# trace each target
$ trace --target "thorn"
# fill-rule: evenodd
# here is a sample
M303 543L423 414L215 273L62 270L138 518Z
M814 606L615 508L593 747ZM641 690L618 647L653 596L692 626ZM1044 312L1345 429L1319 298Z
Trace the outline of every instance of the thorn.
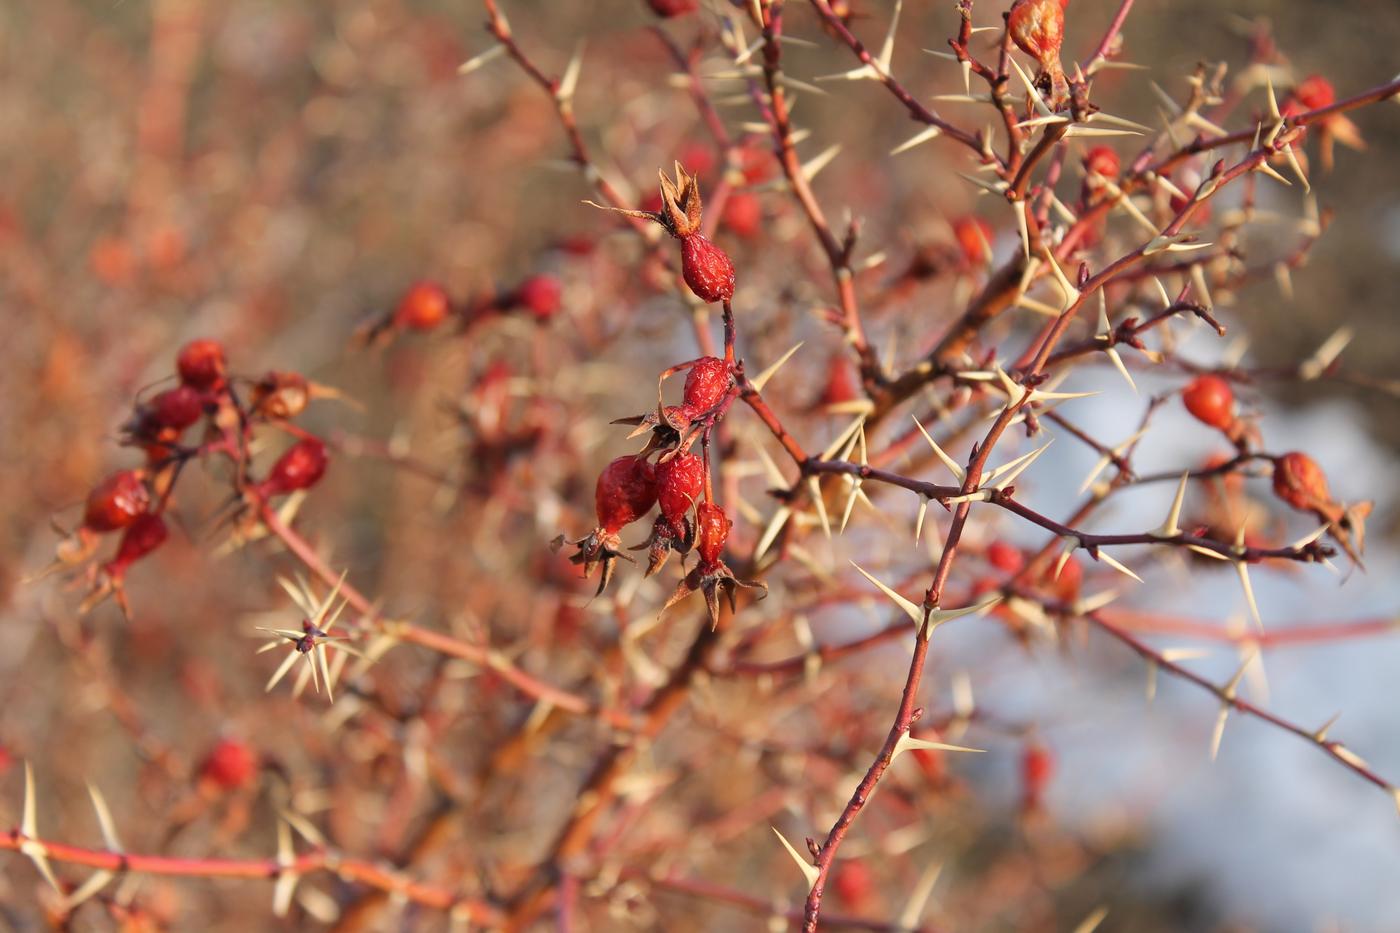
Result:
M110 852L119 853L123 850L117 835L109 807L99 789L89 781L87 787L94 807L105 844Z
M809 182L815 179L818 174L834 159L841 149L841 144L837 143L831 146L810 160L802 164L801 171L804 178Z
M918 625L922 626L924 622L924 613L922 608L887 586L851 560L852 566L870 582L878 588Z
M925 870L915 884L906 905L899 915L898 929L914 929L919 926L919 922L941 872L942 863L931 863Z
M1101 549L1098 549L1097 558L1104 563L1121 573L1131 578L1140 583L1144 581L1134 572L1126 566Z
M497 44L468 60L458 67L457 72L458 76L467 76L506 52L505 46Z
M800 341L795 344L776 361L751 380L754 389L761 392L768 382L776 373L795 353L803 345L804 341Z
M1314 732L1312 737L1317 743L1321 744L1326 741L1326 737L1331 728L1338 720L1341 714L1340 711L1326 721L1319 729Z
M966 483L966 474L964 469L937 444L923 426L916 416L912 416L918 429L939 459L953 474L960 483Z
M1100 906L1093 911L1082 921L1075 927L1073 933L1093 933L1107 916L1109 912L1108 906Z
M1189 471L1184 471L1178 485L1171 507L1163 524L1155 533L1158 537L1171 538L1181 533L1179 522L1185 494L1190 475Z
M1149 659L1146 665L1146 700L1150 705L1155 699L1158 676L1158 665L1155 660Z
M809 491L817 514L823 529L824 534L827 539L831 538L831 529L829 519L825 506L818 476L813 475L808 478Z
M1300 366L1299 372L1302 379L1311 381L1318 378L1339 356L1355 336L1353 329L1348 326L1343 326L1326 339L1313 355Z
M998 490L1005 490L1032 464L1043 454L1053 442L1053 437L1041 447L992 470L986 477L986 481L992 483L991 488Z
M941 135L942 131L939 126L929 126L892 149L889 153L891 156L901 154L914 148Z
M819 869L808 861L794 848L777 828L771 827L788 853L797 865L806 880L809 891L813 888L820 874Z
M791 509L785 505L781 505L775 512L765 529L756 547L754 559L755 563L765 555L791 516Z
M927 496L920 494L920 498L915 527L915 544L918 545L920 541L922 528L925 520L928 506L930 500Z
M25 839L20 843L19 851L32 862L41 875L53 889L61 895L63 891L56 878L49 863L47 849L38 837L36 814L37 807L32 768L27 760L25 766L24 796L22 810L21 832Z
M576 45L574 53L566 67L564 74L559 83L555 98L562 104L569 104L575 92L580 71L585 44L581 39Z
M897 741L891 756L891 761L907 750L932 750L954 752L977 753L985 753L986 749L981 749L937 742L916 738L906 730Z

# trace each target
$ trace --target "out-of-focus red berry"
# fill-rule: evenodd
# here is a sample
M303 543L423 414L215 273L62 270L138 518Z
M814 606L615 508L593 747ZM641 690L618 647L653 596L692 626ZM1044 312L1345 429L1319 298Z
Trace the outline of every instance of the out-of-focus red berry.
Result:
M168 539L168 527L160 515L148 513L140 516L124 530L116 555L103 568L109 577L120 580L131 565L148 555L161 546Z
M300 440L281 455L259 488L262 498L266 498L312 487L323 477L328 464L328 457L323 443L319 439L307 437Z
M177 369L181 383L202 392L215 391L223 387L227 367L225 350L222 344L216 340L201 338L189 342L182 347L177 356Z
M728 230L741 237L748 238L756 236L760 231L763 219L762 205L759 196L749 191L737 191L730 194L725 202L721 215L721 222Z
M1326 475L1314 459L1305 453L1294 451L1278 457L1274 462L1272 485L1275 495L1293 508L1304 511L1315 511L1320 507L1330 505L1331 499Z
M647 4L654 14L664 18L670 18L686 14L695 11L698 7L697 0L646 0Z
M709 411L717 405L732 386L732 374L728 364L722 360L714 357L704 357L691 366L688 372L683 391L683 406L694 415L699 415Z
M1024 556L1020 550L1002 541L994 541L987 547L986 556L988 563L1008 574L1014 574L1020 571L1024 565Z
M82 526L94 532L104 533L119 530L129 526L149 509L151 498L141 472L137 470L122 470L109 475L90 492L86 502Z
M221 740L212 747L199 766L199 777L223 791L232 791L248 786L256 776L259 765L258 757L248 745L236 739L226 738Z
M527 278L516 290L516 302L527 310L537 319L543 321L552 317L560 309L562 288L558 279L553 276L545 274L539 274Z
M698 529L696 549L700 557L700 564L702 571L707 571L717 566L730 530L732 526L732 522L721 507L709 502L702 502L697 508L697 525Z
M656 501L656 478L653 466L641 457L625 455L612 460L600 474L595 490L595 508L600 527L609 534L614 534L626 525L645 515Z
M836 894L847 907L854 912L862 913L867 909L874 890L874 882L870 871L864 860L849 860L841 863L836 869L832 882Z
M1321 75L1314 74L1306 78L1293 89L1292 96L1303 106L1306 111L1316 110L1331 106L1337 100L1334 88L1330 81Z
M704 483L704 462L701 456L683 451L655 468L658 504L662 515L677 535L684 534L684 518L694 503L700 499Z
M451 299L444 287L437 282L425 280L415 283L403 294L394 310L393 319L396 326L419 331L430 331L441 325L451 314Z
M1121 171L1121 162L1119 154L1109 146L1100 145L1093 147L1086 152L1083 161L1084 169L1088 175L1095 175L1108 180L1117 180Z
M962 215L952 221L953 232L963 259L970 265L982 265L990 260L994 233L992 227L982 218L972 215Z
M691 141L681 146L676 159L692 174L699 176L708 176L716 166L716 157L714 148L703 143ZM694 9L693 0L685 0L692 3L690 9Z
M1053 754L1047 747L1037 741L1029 741L1023 749L1021 760L1021 774L1023 802L1026 809L1037 809L1043 801L1044 793L1053 776L1055 765Z
M1206 374L1196 377L1184 390L1182 396L1186 409L1200 422L1223 431L1229 431L1235 422L1233 391L1228 381L1219 376Z
M1071 604L1078 599L1083 580L1083 569L1080 563L1071 555L1065 562L1058 575L1055 574L1055 563L1050 564L1043 575L1042 583L1058 601Z
M181 432L198 421L204 413L204 405L201 393L189 385L182 385L163 391L152 397L147 404L150 419L155 426Z
M836 405L853 401L861 396L861 388L857 372L849 357L842 353L835 353L828 360L826 378L822 392L817 401L818 405L827 406Z

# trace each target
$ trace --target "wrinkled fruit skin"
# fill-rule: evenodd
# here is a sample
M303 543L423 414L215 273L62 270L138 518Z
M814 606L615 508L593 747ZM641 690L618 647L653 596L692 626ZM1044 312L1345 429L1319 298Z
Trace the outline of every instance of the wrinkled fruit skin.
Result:
M684 386L682 407L688 410L694 417L703 414L714 408L723 398L730 388L732 379L730 368L724 361L714 357L703 357L690 368Z
M278 459L261 487L264 498L309 488L317 483L325 473L328 461L324 444L316 438L306 438L297 442Z
M697 296L708 303L732 300L736 283L734 267L728 255L722 249L700 234L692 234L682 238L681 243L683 279Z
M1036 59L1041 68L1041 76L1049 77L1052 105L1058 106L1068 98L1068 88L1060 61L1065 17L1064 9L1069 0L1016 0L1008 13L1008 26L1012 39L1022 51Z
M655 472L658 504L663 518L667 521L675 535L682 538L686 537L685 518L691 507L701 497L704 481L704 465L702 456L687 452L679 454L656 467Z
M111 474L90 492L86 504L82 526L94 532L104 533L123 529L133 524L139 517L147 512L150 506L150 494L139 471L127 470Z
M414 330L427 331L436 328L451 314L451 300L445 289L438 282L422 281L414 284L404 293L396 307L393 316L394 322L401 327Z
M1331 499L1325 474L1320 466L1308 455L1297 451L1284 454L1275 460L1272 485L1275 495L1293 508L1304 511L1316 511L1331 504Z
M626 525L645 515L655 503L657 493L655 469L646 461L631 454L617 458L607 465L599 476L595 491L595 507L600 529L609 534L614 534Z
M211 339L196 339L186 344L179 352L177 358L177 369L181 383L201 392L213 391L222 388L227 368L225 352L221 343Z
M1202 375L1193 380L1183 392L1182 398L1186 408L1200 422L1223 431L1229 431L1235 422L1233 390L1227 380L1215 375Z
M670 18L686 14L695 11L698 6L697 0L647 0L648 7L657 15L664 18Z
M725 542L732 526L732 522L721 507L708 502L702 502L697 509L697 539L696 548L700 558L700 571L707 572L718 566Z

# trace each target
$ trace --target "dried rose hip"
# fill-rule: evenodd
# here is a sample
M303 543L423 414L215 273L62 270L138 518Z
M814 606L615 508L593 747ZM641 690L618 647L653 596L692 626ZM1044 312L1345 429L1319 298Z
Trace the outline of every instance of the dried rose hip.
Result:
M145 407L153 427L170 429L178 433L196 423L204 414L204 404L200 392L188 385L182 385L160 392L149 400Z
M1325 473L1315 460L1306 454L1296 451L1284 454L1275 460L1272 481L1272 487L1276 496L1294 508L1305 511L1315 511L1321 506L1332 502Z
M1069 99L1068 86L1060 60L1067 0L1015 0L1008 14L1008 27L1012 39L1022 51L1036 59L1040 66L1039 82L1048 84L1052 105L1058 107Z
M212 339L196 339L186 344L179 352L177 358L177 369L181 383L203 392L217 391L223 387L227 368L225 351L222 344Z
M109 475L91 491L86 502L82 527L95 532L104 533L118 530L128 527L140 516L148 511L151 501L150 493L145 483L142 470L122 470Z
M597 593L601 594L610 580L618 558L632 560L622 553L618 532L625 526L645 515L656 502L657 490L655 470L642 456L624 455L610 462L600 474L595 489L595 505L598 527L586 537L573 542L579 549L569 560L583 566L585 575L591 574L593 567L601 563L602 573ZM555 547L563 546L564 540L562 536L555 541Z
M703 357L690 366L684 386L682 404L694 417L704 414L712 409L721 401L732 385L732 373L728 364L723 360L713 357Z
M683 452L659 464L655 471L658 504L663 518L668 522L676 535L686 537L686 515L701 495L704 487L704 465L703 458L693 453Z
M994 232L989 223L979 217L964 214L952 222L953 233L963 258L968 265L982 265L991 260L991 244L994 238Z

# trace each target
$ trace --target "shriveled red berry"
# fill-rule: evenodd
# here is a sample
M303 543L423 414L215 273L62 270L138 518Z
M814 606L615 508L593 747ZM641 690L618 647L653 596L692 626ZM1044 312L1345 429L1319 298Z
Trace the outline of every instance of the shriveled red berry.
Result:
M221 343L211 339L204 338L191 341L181 348L177 357L177 369L181 383L203 392L208 392L222 388L227 368L225 349Z
M714 357L703 357L689 369L683 391L683 406L696 415L704 414L716 406L730 389L732 382L732 375L729 365L722 360Z
M1109 146L1100 145L1093 147L1087 151L1083 159L1083 165L1087 174L1095 175L1108 180L1117 180L1121 171L1121 160L1119 154Z
M162 517L156 514L147 513L140 516L124 531L116 555L103 568L110 578L120 579L131 565L159 548L168 539L168 528Z
M1008 28L1011 38L1022 51L1036 59L1041 68L1041 74L1049 77L1054 102L1062 101L1067 95L1067 86L1060 59L1065 19L1064 10L1068 0L1015 0L1008 14Z
M166 428L180 432L197 422L202 416L204 411L203 400L200 392L189 385L182 385L163 391L152 397L146 405L151 424L158 428Z
M1325 473L1315 460L1305 453L1294 451L1285 454L1274 460L1272 487L1276 496L1295 509L1306 511L1313 511L1332 502Z
M732 522L721 507L709 502L702 502L697 508L697 541L696 548L700 557L700 566L703 571L717 566L730 530L732 526Z
M695 502L699 500L704 487L704 462L701 456L684 451L657 466L655 470L658 504L662 515L677 535L683 535L685 516Z
M736 278L733 264L726 252L699 233L683 237L681 243L683 280L699 298L708 303L731 300L734 294Z
M268 475L259 488L262 497L267 498L309 488L317 483L324 475L328 462L328 457L323 443L317 438L304 438L285 451L274 464Z
M248 745L236 739L226 738L216 743L205 756L199 767L199 777L222 790L233 791L249 785L255 777L259 766L258 757Z
M644 516L656 502L657 491L655 471L651 464L638 456L624 455L610 462L599 476L595 490L595 508L600 527L607 533L614 534L624 526Z
M398 327L428 332L443 323L451 314L451 299L443 286L437 282L425 280L413 284L403 295L396 306L393 315L394 322Z
M1235 423L1233 391L1228 381L1219 376L1207 374L1199 376L1190 383L1183 392L1182 397L1186 408L1196 419L1207 425L1227 432Z
M90 492L86 502L82 526L94 532L104 533L118 530L128 527L149 510L151 498L141 472L137 470L122 470L109 475Z
M758 196L750 191L737 191L730 194L724 205L721 214L721 222L728 230L741 237L748 238L756 236L760 231L763 219L762 205Z
M1009 574L1018 573L1024 565L1024 556L1020 550L1002 541L993 541L987 548L985 557L991 565Z
M664 18L671 18L692 12L698 8L697 0L647 0L647 4L655 14Z
M985 263L991 258L991 244L994 238L994 230L983 218L971 215L962 215L952 220L952 225L954 236L964 260L970 265L980 265Z
M553 316L560 308L562 288L558 279L551 275L539 274L526 279L516 290L516 302L527 310L537 319L546 320Z

